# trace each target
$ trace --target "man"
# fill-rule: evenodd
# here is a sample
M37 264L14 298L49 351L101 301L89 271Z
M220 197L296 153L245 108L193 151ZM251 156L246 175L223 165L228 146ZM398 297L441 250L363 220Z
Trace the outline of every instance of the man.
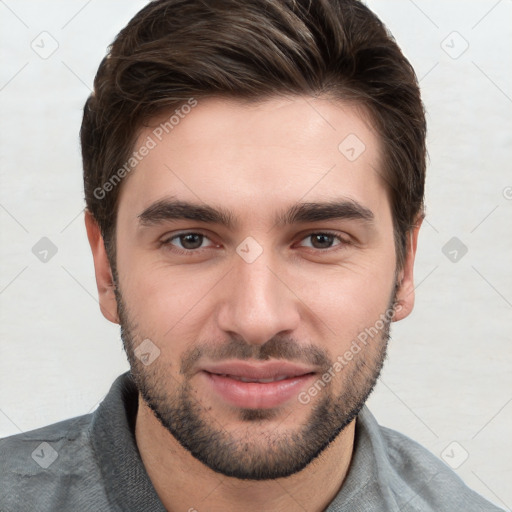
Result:
M94 92L85 105L81 135L87 208L85 220L95 266L101 310L106 319L119 324L131 371L119 377L97 412L3 440L0 511L82 511L233 511L490 511L499 510L465 486L442 462L402 434L380 427L364 405L375 384L384 361L391 323L409 315L414 303L413 270L417 239L423 216L426 131L424 113L414 72L380 21L358 0L162 0L149 3L120 33L97 72Z

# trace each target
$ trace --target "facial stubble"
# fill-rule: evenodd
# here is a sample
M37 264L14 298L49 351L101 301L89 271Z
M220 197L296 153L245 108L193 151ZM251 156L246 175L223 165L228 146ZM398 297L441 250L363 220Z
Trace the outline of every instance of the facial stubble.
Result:
M318 457L359 413L375 386L383 365L390 336L390 319L384 314L383 329L338 373L343 380L343 386L336 396L331 382L321 389L309 405L298 402L293 406L297 410L306 407L310 408L307 421L293 429L282 430L279 425L288 417L280 408L268 409L241 409L237 411L238 421L247 426L241 430L228 431L216 416L211 404L203 403L192 385L194 362L207 356L210 360L235 359L254 359L261 360L276 359L312 363L324 370L318 373L318 378L334 367L334 362L325 350L312 345L302 346L290 338L275 337L262 345L249 345L244 340L232 339L224 346L198 345L185 352L181 358L179 373L160 357L146 367L136 356L135 347L145 337L140 335L118 287L116 293L123 343L131 368L131 373L141 396L165 429L192 455L212 470L227 476L250 480L266 480L287 477L302 470ZM387 309L394 309L396 289ZM271 423L276 426L269 429Z

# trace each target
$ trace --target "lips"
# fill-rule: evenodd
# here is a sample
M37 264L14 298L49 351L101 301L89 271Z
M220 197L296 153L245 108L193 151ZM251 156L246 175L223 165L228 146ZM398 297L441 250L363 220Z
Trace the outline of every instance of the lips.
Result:
M210 373L229 377L244 381L265 381L270 382L283 379L296 377L310 373L314 373L316 369L312 367L293 363L275 360L277 361L271 361L259 363L251 363L243 361L236 361L207 365L201 369Z
M233 375L223 374L220 376L227 377L244 382L248 382L267 383L279 381L289 378L287 375L278 376L273 378L259 379L253 379L245 377Z
M232 405L244 408L272 408L283 404L292 398L297 396L303 387L314 377L316 369L309 366L275 360L259 363L251 363L243 361L236 361L207 365L202 368L202 374L207 381L209 389L213 390L215 394Z

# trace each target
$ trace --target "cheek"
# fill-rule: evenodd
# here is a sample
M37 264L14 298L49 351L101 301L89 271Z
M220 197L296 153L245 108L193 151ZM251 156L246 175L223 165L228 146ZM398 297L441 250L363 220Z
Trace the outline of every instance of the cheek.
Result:
M302 293L298 296L314 314L312 316L326 338L332 340L329 349L337 354L364 330L373 326L383 313L387 311L394 287L394 267L380 260L378 264L355 265L339 267L326 272L322 275L318 273L305 274L302 278L303 282Z
M179 351L179 344L188 345L188 339L197 339L197 333L205 321L205 308L209 302L208 297L219 278L210 271L188 268L184 264L181 268L152 263L144 264L142 258L137 263L136 258L132 258L131 265L125 267L124 272L120 272L121 288L124 299L128 306L132 321L137 325L137 333L141 336L160 341L163 345L171 338L174 347Z

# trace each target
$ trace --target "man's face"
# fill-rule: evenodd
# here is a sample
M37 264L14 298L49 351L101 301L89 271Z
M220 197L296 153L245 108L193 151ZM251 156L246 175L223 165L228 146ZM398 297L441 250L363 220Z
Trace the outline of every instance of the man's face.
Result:
M159 142L154 130L168 115L142 130L134 151L152 139L156 143L121 187L116 233L119 318L132 372L143 397L165 427L193 455L215 471L240 478L259 479L283 477L304 469L357 414L375 383L384 358L396 282L395 253L391 208L381 172L381 146L362 111L343 103L295 96L289 99L272 99L247 107L233 100L203 99Z

